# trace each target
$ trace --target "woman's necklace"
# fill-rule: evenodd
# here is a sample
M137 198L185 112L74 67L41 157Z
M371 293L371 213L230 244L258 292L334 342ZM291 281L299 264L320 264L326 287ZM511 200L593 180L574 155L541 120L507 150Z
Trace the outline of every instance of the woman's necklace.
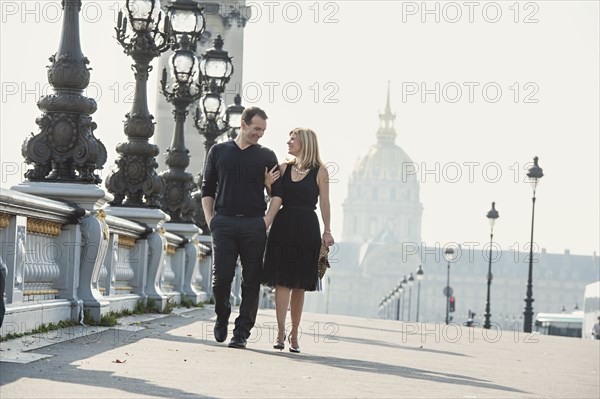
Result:
M308 169L303 171L299 169L299 168L294 165L293 164L293 168L298 174L305 175L308 171Z

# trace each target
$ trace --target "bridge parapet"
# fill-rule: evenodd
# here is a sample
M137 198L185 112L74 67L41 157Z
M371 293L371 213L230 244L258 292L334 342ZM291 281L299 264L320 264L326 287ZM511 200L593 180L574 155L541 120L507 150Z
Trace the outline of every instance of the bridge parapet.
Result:
M6 314L2 328L2 336L7 332L26 332L45 324L68 320L81 321L85 311L95 320L112 311L134 310L139 301L145 304L150 298L163 310L169 302L178 304L185 297L196 304L208 300L205 276L210 275L210 270L200 270L210 267L210 251L195 225L167 223L161 210L143 210L132 208L104 206L100 208L78 204L67 200L52 199L13 190L0 189L0 256L8 270L5 294Z

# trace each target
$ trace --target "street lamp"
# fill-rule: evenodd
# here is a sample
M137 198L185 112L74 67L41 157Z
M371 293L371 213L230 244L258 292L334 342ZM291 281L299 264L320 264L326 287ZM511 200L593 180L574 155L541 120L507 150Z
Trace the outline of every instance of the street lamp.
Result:
M174 104L175 128L172 143L166 154L166 162L168 169L160 174L166 188L162 209L171 217L171 222L178 223L190 223L197 204L192 200L191 193L195 186L192 174L185 170L189 165L189 151L185 146L184 127L189 105L196 101L202 94L200 86L194 82L198 74L198 65L195 54L196 42L204 30L204 18L202 14L202 10L197 3L190 0L172 0L167 7L170 24L170 32L174 53L170 58L170 65L172 81L170 88L167 82L167 69L163 69L161 84L162 93L170 103Z
M424 273L422 269L422 265L419 265L419 267L416 273L417 284L418 288L417 298L416 317L416 322L420 321L419 320L419 313L420 299L420 295L421 281L423 278Z
M389 303L391 302L391 294L388 294L384 299L383 303L384 309L384 318L387 319L391 318Z
M172 0L166 7L170 23L170 33L175 45L182 42L183 36L187 36L195 52L195 44L204 31L205 25L205 19L203 13L203 8L196 2L192 0Z
M449 313L450 297L452 294L450 286L450 265L451 261L455 259L456 253L453 247L447 247L444 252L444 257L447 262L447 283L446 287L444 291L446 298L446 308L445 325L449 324Z
M405 305L404 294L404 287L401 291L402 297L402 301L401 314L400 316L402 321L404 321L404 309ZM407 286L408 286L408 280L405 274L402 279L401 282L402 287Z
M147 81L151 69L150 62L170 47L170 28L169 17L165 18L163 31L158 30L161 19L160 0L127 0L125 7L128 16L123 18L123 10L119 11L115 36L126 54L133 57L136 83L132 108L124 123L124 132L127 137L127 142L118 144L116 149L120 156L117 160L115 171L108 176L106 183L107 190L115 196L111 206L126 206L160 208L164 193L164 182L156 172L157 163L155 158L159 153L159 147L148 142L154 134L154 117L149 113L147 101ZM132 37L126 32L129 24L133 32Z
M215 143L218 137L230 129L229 121L236 122L234 115L226 114L225 118L221 118L221 107L222 103L221 96L225 89L225 85L229 80L233 72L233 65L227 51L222 50L224 42L220 35L214 40L212 49L207 50L200 63L200 69L202 76L202 83L204 95L201 100L202 111L203 109L204 119L201 115L200 108L197 107L194 119L196 127L201 135L205 136L205 149L206 155ZM240 113L239 108L228 108L232 114L235 110L241 117L242 108ZM237 105L241 106L241 97L240 97Z
M396 320L400 320L400 310L402 305L401 298L401 294L403 298L403 294L404 290L402 282L399 282L395 292L395 297L397 301L396 314Z
M379 302L378 307L378 314L380 318L383 318L384 314L383 315L384 309L384 305L385 297Z
M204 145L206 156L221 134L229 131L229 137L234 139L237 135L235 129L239 129L244 108L241 104L241 96L235 95L234 104L229 105L222 116L222 103L221 96L233 72L233 65L227 51L223 51L223 39L219 34L213 43L213 48L206 51L200 62L200 68L202 79L202 87L203 95L199 102L201 106L196 107L194 118L194 124L200 134L205 137ZM192 218L195 224L200 227L205 235L211 234L205 220L201 205L201 192L200 188L203 180L202 171L199 171L196 182L196 189L191 195L196 204L196 209Z
M409 277L408 280L409 293L408 304L408 314L407 321L411 322L410 321L411 306L412 290L412 286L414 282L415 279L412 272L411 272Z
M533 300L532 285L533 249L534 219L536 196L536 190L540 179L544 176L542 168L539 167L538 162L538 158L537 155L534 159L534 164L528 171L527 176L533 189L532 204L531 233L529 263L527 289L525 302L526 304L524 313L524 332L530 333L532 331L533 317L533 309L532 304Z
M492 202L492 209L487 213L487 217L490 223L490 241L489 262L487 280L487 298L486 303L484 329L491 329L490 317L491 319L490 308L490 293L492 278L492 255L493 233L493 228L496 220L499 216L499 214L495 208L495 202Z

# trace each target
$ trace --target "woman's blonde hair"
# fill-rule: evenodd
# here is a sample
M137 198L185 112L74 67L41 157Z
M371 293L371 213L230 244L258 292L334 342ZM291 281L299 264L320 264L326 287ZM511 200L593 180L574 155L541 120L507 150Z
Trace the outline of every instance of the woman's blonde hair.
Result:
M290 137L293 133L301 144L300 152L297 157L288 161L289 164L295 164L304 169L311 169L318 166L326 167L320 157L318 142L316 134L313 130L305 128L295 128L289 133Z

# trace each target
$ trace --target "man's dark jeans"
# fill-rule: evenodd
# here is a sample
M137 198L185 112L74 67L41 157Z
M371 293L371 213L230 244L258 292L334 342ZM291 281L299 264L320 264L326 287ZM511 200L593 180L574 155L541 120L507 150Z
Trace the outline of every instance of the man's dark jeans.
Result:
M213 255L212 288L215 299L215 310L217 317L217 321L227 323L231 312L230 296L231 286L235 273L236 263L239 255L242 267L241 300L239 315L236 319L233 334L247 339L250 335L250 331L255 323L259 300L260 285L264 253L266 242L266 227L263 217L228 216L218 214L211 220L210 227L212 235Z

